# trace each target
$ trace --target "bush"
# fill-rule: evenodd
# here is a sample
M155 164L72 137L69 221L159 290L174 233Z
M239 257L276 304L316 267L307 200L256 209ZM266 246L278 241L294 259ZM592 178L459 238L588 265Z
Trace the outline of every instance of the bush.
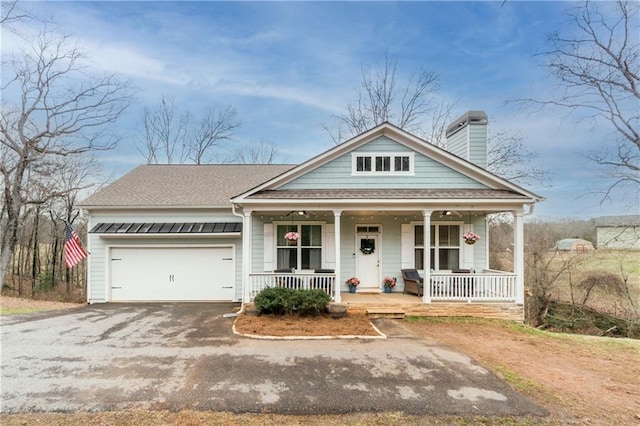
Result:
M289 294L292 290L285 288L273 287L266 288L256 295L254 302L259 315L262 314L285 315L286 311L287 301L289 298Z
M271 287L263 290L256 296L254 302L259 315L264 314L282 315L287 314L291 315L295 314L303 316L316 316L323 312L330 300L330 296L321 290L298 290L275 287Z
M36 291L47 291L51 290L54 286L53 277L51 271L46 271L44 272L39 275L38 280L36 287Z

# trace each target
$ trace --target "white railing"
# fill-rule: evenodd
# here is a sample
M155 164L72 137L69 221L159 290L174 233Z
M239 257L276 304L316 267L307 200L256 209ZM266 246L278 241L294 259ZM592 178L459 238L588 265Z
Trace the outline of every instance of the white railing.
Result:
M431 275L431 300L437 300L483 301L516 301L515 288L516 278L515 274L490 271L480 273L453 273L445 274L439 273Z
M294 289L319 289L325 291L333 300L333 294L335 282L335 274L315 273L251 273L249 276L249 294L251 302L259 292L265 288L270 287L282 287Z

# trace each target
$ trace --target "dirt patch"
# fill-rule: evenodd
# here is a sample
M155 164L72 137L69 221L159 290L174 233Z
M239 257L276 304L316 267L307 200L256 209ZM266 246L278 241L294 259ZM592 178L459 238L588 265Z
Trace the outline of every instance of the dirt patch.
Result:
M503 377L522 392L535 399L553 413L552 418L561 423L638 425L640 421L640 342L631 340L559 334L538 331L511 323L482 320L428 320L411 322L406 325L418 335L441 342L470 356Z
M364 314L348 313L345 317L335 319L325 315L314 317L280 316L267 315L255 316L242 314L235 320L235 328L238 333L265 336L275 336L279 337L290 336L330 336L334 337L341 336L380 336L374 328L368 317Z
M26 299L14 297L0 296L0 306L4 310L21 312L22 311L35 311L56 310L82 307L84 304L49 301Z

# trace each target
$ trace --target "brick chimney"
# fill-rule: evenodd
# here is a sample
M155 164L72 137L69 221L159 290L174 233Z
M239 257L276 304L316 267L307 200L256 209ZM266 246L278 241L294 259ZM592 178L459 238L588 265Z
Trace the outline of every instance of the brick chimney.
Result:
M473 163L481 167L486 168L487 164L487 131L488 117L484 111L470 111L455 120L447 127L446 134L446 148L449 152Z

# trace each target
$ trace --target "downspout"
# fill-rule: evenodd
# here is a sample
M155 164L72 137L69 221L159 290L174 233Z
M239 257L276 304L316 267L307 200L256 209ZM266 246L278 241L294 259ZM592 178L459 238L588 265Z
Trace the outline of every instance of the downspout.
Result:
M223 314L223 317L227 318L230 317L236 317L244 313L245 311L245 306L244 297L242 297L241 309L237 312ZM240 217L243 221L243 226L244 224L244 215L241 214L236 212L236 204L232 202L232 214L237 217ZM243 261L243 263L243 270L245 266ZM243 286L243 295L245 290ZM243 254L245 249L243 246ZM242 276L244 277L244 270Z

